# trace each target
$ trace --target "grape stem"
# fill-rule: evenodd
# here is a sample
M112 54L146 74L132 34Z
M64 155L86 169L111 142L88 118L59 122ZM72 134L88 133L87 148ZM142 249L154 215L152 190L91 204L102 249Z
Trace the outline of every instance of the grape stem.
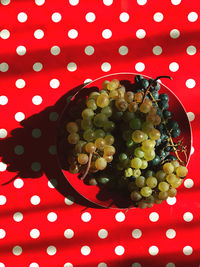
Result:
M87 175L90 168L91 162L92 157L93 153L90 153L89 155L87 167L84 174L84 175L79 179L84 180Z

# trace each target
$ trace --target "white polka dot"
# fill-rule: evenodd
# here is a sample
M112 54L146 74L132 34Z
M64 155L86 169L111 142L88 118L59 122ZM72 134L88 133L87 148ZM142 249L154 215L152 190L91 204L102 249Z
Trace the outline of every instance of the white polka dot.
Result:
M48 213L47 217L48 221L53 222L55 222L57 219L57 214L53 212L49 212L51 213Z
M171 263L166 264L166 267L176 267L175 264L170 262Z
M74 204L74 198L71 196L67 196L64 200L66 205L70 205Z
M56 155L57 152L56 147L55 145L51 145L48 149L48 152L52 155Z
M0 172L4 172L6 170L7 166L5 163L1 162L0 163Z
M195 151L193 145L191 148L191 156L194 152ZM0 129L0 131L1 131L1 130ZM0 136L1 136L1 135L0 134Z
M108 39L111 38L112 34L112 31L110 29L106 29L102 31L102 35L104 39Z
M34 262L30 264L29 267L38 267L40 266L36 263Z
M169 67L170 71L175 72L179 69L179 67L178 63L174 62L173 62L171 63L170 63Z
M17 79L19 80L16 80L15 84L17 88L21 89L25 87L26 83L25 84L25 80L21 79Z
M70 263L69 262L65 263L63 267L72 267L74 266Z
M7 133L6 129L2 129L4 128L0 129L0 138L3 138L7 137Z
M5 204L7 200L5 196L4 195L0 195L0 205L4 205Z
M170 205L174 205L176 202L176 197L168 197L167 199L167 203Z
M35 195L31 197L30 201L32 205L38 205L40 202L40 197L36 195Z
M8 102L8 98L6 96L2 95L1 97L0 95L0 105L6 105Z
M34 37L37 39L42 39L44 36L44 31L40 29L36 30L34 33Z
M14 184L14 187L19 189L23 187L24 183L22 179L19 178L15 180L13 184Z
M97 267L107 267L107 264L102 262L103 263L99 263Z
M149 217L150 221L154 222L158 221L159 217L159 214L157 212L153 212L151 213L150 213Z
M185 179L184 182L184 186L187 188L192 188L194 184L193 180L191 179Z
M15 115L15 120L19 122L23 121L25 118L25 117L24 113L20 112L17 112Z
M26 21L28 17L26 13L22 12L20 12L17 17L18 21L22 23L26 22Z
M183 253L186 255L191 255L193 252L193 248L190 246L185 246L183 249Z
M49 246L47 249L47 254L51 256L56 254L57 249L56 248L55 246Z
M38 162L33 162L31 165L32 172L33 171L38 172L41 168L41 164Z
M193 214L191 212L188 212L184 213L183 217L184 221L189 222L193 220Z
M154 21L159 22L161 22L162 21L164 17L162 13L160 12L156 12L158 13L155 13L153 17Z
M116 221L121 222L125 220L125 214L123 212L120 212L116 213L115 217Z
M9 65L5 62L4 62L0 64L0 71L3 72L7 72L9 68Z
M14 221L19 222L23 220L23 214L21 212L18 212L14 213L13 217Z
M40 235L40 231L37 229L32 229L30 232L30 236L35 239L37 239Z
M120 256L124 254L125 250L124 247L119 245L120 246L115 247L115 254Z
M162 47L158 46L154 46L152 52L153 50L153 54L158 55L160 55L162 52Z
M58 88L60 85L60 81L57 79L52 79L50 82L50 87L54 89Z
M45 2L45 0L35 0L35 4L39 6L42 6Z
M9 0L1 0L1 4L3 5L7 5L10 4L11 1ZM0 267L4 267L2 266L0 266Z
M190 88L194 88L196 84L195 80L193 79L188 79L186 82L186 87Z
M109 6L113 4L113 0L103 0L104 5Z
M25 55L26 53L26 47L24 46L18 46L16 49L17 54L21 56Z
M175 238L176 235L176 231L173 229L168 229L166 232L166 234L167 238L171 239Z
M81 254L86 256L90 254L91 250L89 246L82 246L81 249Z
M118 51L119 51L119 54L122 55L126 55L128 52L128 47L126 46L121 46Z
M2 31L1 29L0 36L2 39L8 39L10 37L10 33L7 29L3 29Z
M73 238L74 234L74 231L71 229L66 229L64 232L64 236L68 239L69 239Z
M191 46L193 45L189 46L188 46L186 51L188 55L192 55L196 54L196 50L197 51L195 46Z
M142 233L140 229L134 229L132 232L132 237L136 239L139 239L142 235Z
M5 266L1 261L0 263L0 267L5 267Z
M18 145L16 146L15 146L14 150L15 154L20 155L22 155L24 152L24 147L22 145ZM15 181L16 181L16 180L15 179Z
M92 23L90 22L94 22L96 17L94 13L92 12L88 12L90 13L87 13L85 17L86 21Z
M176 29L174 29L170 31L170 37L174 39L177 39L180 35L180 31Z
M140 72L144 71L145 67L144 63L140 62L139 62L137 63L136 63L135 67L136 71Z
M52 18L51 16L53 22L57 23L61 21L62 17L60 13L56 12L52 14Z
M101 66L102 71L107 72L111 70L111 64L107 62L104 62Z
M189 121L193 121L195 118L195 116L193 112L187 112L187 114Z
M39 138L40 137L42 133L40 129L36 128L32 130L32 137L37 138Z
M38 72L42 70L43 66L40 62L36 62L35 64L34 62L33 69L34 71Z
M73 6L75 6L79 4L79 0L69 0L69 3Z
M53 122L57 121L59 117L58 113L56 112L51 112L49 115L49 120Z
M84 83L91 83L92 81L92 79L88 78L84 80Z
M188 15L188 20L191 22L195 22L198 18L198 14L195 12L190 12Z
M120 21L123 22L127 22L129 19L129 14L125 12L122 12L119 17Z
M22 248L20 246L17 246L13 247L13 251L12 249L13 254L17 256L21 255L22 251Z
M179 5L181 2L181 0L171 0L171 3L174 5Z
M98 232L98 234L99 238L103 239L107 238L108 235L108 231L105 229L100 229Z
M149 254L153 256L157 255L159 251L158 247L156 246L151 246L149 249Z
M81 216L82 221L87 222L89 222L91 219L91 214L88 212L84 212Z
M94 52L94 47L92 46L87 46L84 51L85 51L85 54L88 55L92 55Z
M60 54L60 52L61 50L59 46L52 46L50 50L51 54L55 56Z
M74 29L72 29L68 31L68 36L70 39L74 39L77 38L78 35L78 31Z
M32 99L32 103L35 105L40 105L42 102L42 97L38 95L34 96Z
M6 235L6 233L4 229L0 229L0 239L3 239Z
M73 72L77 70L77 66L76 63L72 62L71 62L69 63L68 63L67 67L68 71Z
M143 39L146 35L146 34L145 30L141 29L140 29L136 31L136 37L140 39Z
M138 5L145 5L147 2L147 0L137 0Z
M137 263L133 263L132 266L133 267L141 267L141 264L136 262Z
M52 189L56 188L58 184L57 180L55 179L50 179L48 182L48 186Z

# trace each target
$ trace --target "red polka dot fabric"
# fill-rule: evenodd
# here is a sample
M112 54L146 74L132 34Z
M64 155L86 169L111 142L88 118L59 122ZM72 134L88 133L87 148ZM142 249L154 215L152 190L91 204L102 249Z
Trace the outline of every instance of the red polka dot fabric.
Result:
M32 0L26 1L0 0L0 82L0 217L0 267L22 266L27 267L147 267L151 266L166 267L190 266L195 267L200 265L200 244L198 240L200 229L200 208L198 167L200 143L199 92L200 47L199 32L199 2L186 0L134 0L61 0L56 2L52 0ZM169 87L181 101L185 108L192 127L193 143L187 177L179 189L176 197L168 198L166 202L148 209L132 209L128 211L117 209L101 209L83 200L68 184L59 166L56 155L56 131L60 116L66 104L67 91L104 75L118 72L131 72L140 73L154 78L160 75L170 75L174 80L160 80Z

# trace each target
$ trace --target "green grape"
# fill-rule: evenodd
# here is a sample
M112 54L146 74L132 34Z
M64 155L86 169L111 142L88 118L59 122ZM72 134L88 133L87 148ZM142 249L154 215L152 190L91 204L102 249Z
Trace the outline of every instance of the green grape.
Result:
M141 194L137 191L132 191L130 196L132 201L140 201L142 198Z
M141 172L140 169L134 169L133 172L133 176L137 178L137 177L141 176Z
M159 182L160 181L164 181L166 177L167 174L162 170L160 170L156 172L156 175L155 175Z
M155 157L155 151L154 150L150 150L152 151L144 152L144 158L148 161L150 161L154 159Z
M95 126L100 128L101 126L102 128L107 120L107 118L105 114L100 113L94 116L94 118L93 123L94 121Z
M153 195L151 195L145 199L145 202L149 204L150 204L154 203L155 199Z
M166 182L160 182L158 185L158 189L163 192L167 192L169 189L169 184Z
M146 134L150 134L148 133L151 132L154 128L153 124L150 122L144 122L142 125L142 131L146 133Z
M73 174L75 174L79 173L79 168L77 164L73 165L72 164L69 168L69 172Z
M66 125L66 130L70 133L74 133L78 132L78 126L76 122L68 122Z
M81 140L79 140L75 146L75 152L78 153L82 153L84 149L84 147L87 143L85 141Z
M124 100L123 97L124 99L124 95L126 91L126 88L122 85L117 89L119 98L122 98L120 99ZM127 104L128 104L128 103L127 102Z
M145 186L146 184L146 180L144 176L141 176L137 177L135 182L137 186L137 187L141 188Z
M156 129L154 129L149 132L149 137L153 140L158 140L160 137L160 131Z
M103 108L109 105L110 101L108 96L103 94L102 94L98 96L96 102L97 106Z
M147 139L149 140L144 140L142 143L142 149L144 152L148 152L153 150L155 145L155 142L152 140Z
M135 117L134 119L130 120L129 125L130 128L134 130L140 130L141 128L141 120L139 118Z
M116 106L118 110L123 112L127 110L128 107L128 103L123 99L117 99L115 102L115 106Z
M108 92L109 94L108 90L106 90L102 89L100 92L101 96L102 95L108 96Z
M154 177L148 177L146 181L147 186L149 186L151 188L155 188L157 185L157 179Z
M146 160L142 160L142 164L140 168L141 169L146 169L148 166L148 162Z
M142 147L137 147L134 151L134 155L139 158L143 158L144 157L144 153L142 149L140 148Z
M124 98L128 103L134 102L133 101L134 97L134 93L131 91L127 91L126 93L125 91Z
M108 132L112 132L115 128L115 123L112 121L106 121L104 124L104 131Z
M166 192L161 191L160 193L159 191L158 198L161 200L166 200L168 197L168 192L164 191Z
M111 91L114 90L116 90L120 85L120 84L119 80L115 79L113 80L107 84L107 89Z
M140 168L142 164L142 160L139 158L136 157L132 159L131 162L131 167L136 169L140 169Z
M144 209L148 207L148 204L142 200L142 201L139 202L138 205L139 208Z
M110 135L106 135L108 136L105 136L104 141L105 139L106 145L112 145L114 142L114 136Z
M83 153L82 153L78 155L78 160L79 164L83 165L86 164L87 164L88 160L88 155Z
M131 140L132 136L132 131L130 130L125 130L124 132L123 130L122 137L125 141L127 141Z
M112 90L111 92L110 90L109 97L113 99L117 99L119 94L117 90Z
M144 187L142 187L141 192L140 190L141 195L145 197L149 197L152 193L152 189L150 187L146 186Z
M124 170L126 171L124 173L125 177L131 177L133 175L133 171L132 168L128 168Z
M175 188L171 188L166 192L168 192L168 196L171 197L175 197L177 193L177 190Z
M145 139L143 140L148 140L148 136L144 131L144 137Z
M95 92L91 92L88 99L92 99L96 100L97 98L100 94L101 93L97 92L93 91Z
M166 177L166 181L170 184L173 184L176 180L177 182L177 178L175 174L171 173L172 174L168 174Z
M71 144L77 144L79 140L80 139L79 134L75 133L70 133L67 138L68 142Z
M95 166L97 170L101 170L105 169L107 165L107 161L102 157L99 157L95 162Z
M139 130L135 130L132 134L132 138L135 143L140 143L144 141L145 136L143 132Z
M123 115L122 119L125 120L123 121L128 123L129 121L134 119L135 117L135 113L131 112L127 110L126 110Z
M85 119L81 120L81 128L84 130L89 129L93 127L93 124L91 119Z
M178 168L180 165L178 161L176 160L174 160L170 162L174 167L175 171L177 167Z
M149 112L151 109L151 105L150 105L147 103L143 102L140 106L140 112L145 113L145 114Z
M103 157L108 163L111 162L112 162L113 158L113 156L111 155L103 155Z
M139 103L141 103L143 99L144 93L142 92L137 92L134 96L134 100Z
M90 186L91 185L97 185L97 182L95 178L90 178L88 182Z
M97 129L96 131L95 129L94 135L95 139L100 138L104 138L105 136L105 132L101 129Z
M110 178L106 177L102 176L104 177L99 177L97 178L98 182L105 185L106 184L110 181Z
M106 90L109 89L107 87L110 82L111 81L105 80L104 80L102 84L102 88Z
M182 178L186 176L188 172L187 168L184 166L180 166L176 169L176 173L178 177L182 177Z
M126 147L131 148L135 145L135 142L131 139L132 140L127 140L126 143Z
M122 162L128 158L127 154L123 153L122 152L119 156L119 160Z
M97 108L96 101L93 99L91 99L89 98L86 103L86 104L89 109L96 110Z
M137 102L133 101L134 102L129 103L128 108L129 111L134 113L135 112L137 111L138 107L138 106Z
M184 179L180 179L176 178L178 179L173 183L170 185L174 188L177 188L182 184L183 180Z
M159 197L155 197L154 199L154 203L156 204L160 204L164 201L163 200L158 198ZM167 193L165 192L159 192L162 193Z
M94 153L96 151L96 147L94 143L90 142L86 144L85 148L86 152L90 153Z
M104 139L102 138L97 138L95 141L95 146L100 150L104 150L104 148L106 144Z
M83 110L82 113L82 118L85 119L91 119L94 115L95 114L93 110L88 108L87 108Z
M114 146L106 145L105 144L104 150L104 154L108 156L112 156L115 154L115 150L116 151ZM104 141L105 143L105 140Z
M165 173L170 174L174 172L174 168L173 164L169 163L165 163L163 166L163 169Z
M94 140L94 131L92 129L88 129L84 131L83 136L83 137L86 141L90 142Z
M146 171L145 176L145 178L152 177L156 176L155 175L155 172L151 170L147 170L149 171Z
M109 106L105 106L107 107L102 108L101 113L105 114L107 116L105 117L110 117L112 114L112 108Z

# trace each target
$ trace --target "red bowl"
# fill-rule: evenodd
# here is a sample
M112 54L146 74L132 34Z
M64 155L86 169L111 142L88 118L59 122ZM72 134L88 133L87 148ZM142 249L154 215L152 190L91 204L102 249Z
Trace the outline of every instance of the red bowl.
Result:
M89 201L98 205L105 208L129 208L130 203L125 200L119 198L118 204L114 204L112 197L105 189L105 194L101 192L98 186L86 185L83 181L78 178L78 175L72 174L62 168L63 173L68 181L77 192ZM188 164L191 152L192 140L192 136L191 127L188 119L187 114L181 102L175 94L171 90L161 83L160 82L161 88L159 93L167 93L169 96L169 110L173 113L173 117L178 123L181 131L181 135L177 139L183 139L183 143L187 148L187 164ZM94 86L102 89L102 82L105 80L111 80L113 79L134 81L134 79L137 74L135 73L116 73L101 77L84 86L77 94L86 89ZM185 160L185 156L180 152L180 157ZM68 104L62 115L66 115L66 109L68 108ZM149 79L150 77L143 75L142 76ZM60 162L60 156L58 152L58 159ZM62 116L61 121L62 123Z

